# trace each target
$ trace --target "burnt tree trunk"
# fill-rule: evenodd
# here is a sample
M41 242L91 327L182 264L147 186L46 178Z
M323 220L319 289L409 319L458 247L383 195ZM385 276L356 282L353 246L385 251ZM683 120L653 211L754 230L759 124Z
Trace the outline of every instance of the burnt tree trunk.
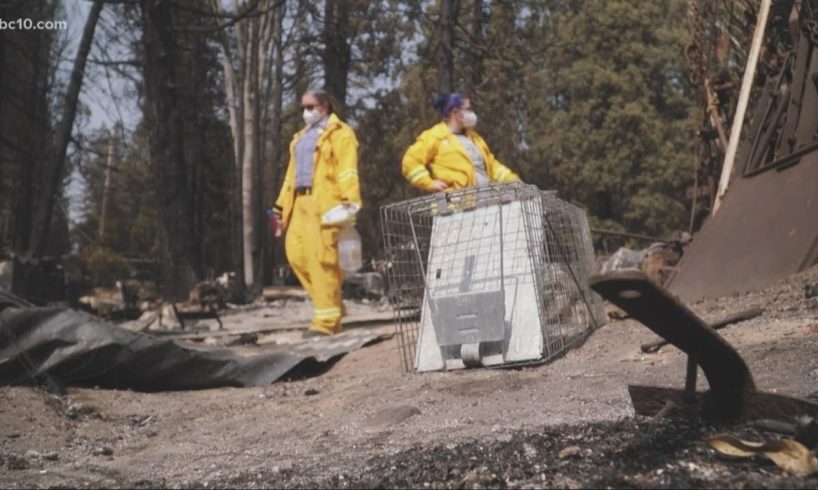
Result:
M244 147L243 125L243 107L240 101L240 87L243 87L242 70L237 73L234 67L228 40L224 29L217 32L225 84L225 94L234 152L234 160L231 167L230 178L230 220L231 253L233 260L233 268L237 277L237 283L244 287L242 216L242 185L241 178ZM240 34L241 24L235 26L238 49L240 53L242 44ZM222 13L220 0L213 0L213 10L218 14Z
M259 19L253 19L247 24L248 28L245 49L246 70L244 74L243 104L244 112L244 151L242 163L242 213L243 235L243 257L245 286L251 287L256 284L255 268L258 258L257 229L257 215L258 210L256 194L257 190L258 146L257 142L258 132L258 73L259 67L257 61L259 46Z
M459 0L440 0L440 9L437 28L438 32L438 39L435 56L437 66L438 84L438 91L441 93L450 93L454 91L454 34L459 4Z
M225 32L220 33L220 47L230 125L233 139L236 169L234 186L240 195L234 206L240 220L236 241L241 247L240 272L241 283L247 287L254 287L261 283L265 267L264 254L262 196L263 169L260 163L265 159L264 134L266 112L270 94L268 77L271 63L270 41L272 37L274 10L272 0L262 0L254 5L258 13L242 19L234 25L235 44L229 42ZM218 13L222 11L220 0L213 0L213 10ZM242 3L234 0L233 4L236 12L240 11Z
M472 47L471 54L469 58L469 63L471 71L470 81L471 85L469 92L474 93L483 82L483 61L484 57L480 51L485 43L485 30L489 20L485 8L484 0L474 0L473 9L473 17L471 33L471 42L476 45Z
M191 266L197 278L207 277L205 256L207 223L208 217L204 213L205 192L203 188L204 171L213 165L207 150L208 129L206 125L208 72L207 66L208 58L207 38L201 35L184 33L177 36L177 47L178 57L176 85L178 89L179 102L179 112L184 115L184 125L181 129L183 140L183 153L186 163L187 181L190 194L191 232L194 246L189 258ZM194 21L185 19L177 19L177 23ZM188 0L187 5L195 6L197 2ZM185 12L186 17L192 17L189 13ZM176 5L184 4L174 0Z
M348 74L351 61L350 31L349 20L349 1L339 0L326 0L324 12L325 16L322 35L324 47L322 60L324 65L326 89L337 103L340 113L345 108Z
M173 21L173 5L171 0L140 0L143 26L145 109L144 117L149 128L149 143L150 165L155 181L155 189L159 204L159 221L161 252L160 260L162 271L162 296L168 301L179 301L185 299L196 281L191 259L196 253L193 225L193 198L190 183L191 171L188 167L184 152L184 128L188 121L178 92L179 86L175 71L179 63L178 47L176 42Z
M283 87L284 65L284 41L283 22L286 6L283 2L277 8L275 12L273 37L274 51L274 60L271 93L271 122L269 135L271 143L271 153L268 159L269 165L269 177L272 184L271 188L270 202L274 201L281 186L280 180L283 172L281 173L283 152L282 129ZM266 235L272 239L270 266L267 271L272 274L276 267L286 261L284 254L283 240L273 238L271 232ZM269 281L274 282L276 277L272 276Z
M75 118L78 100L84 76L86 62L91 48L95 30L104 4L101 0L96 0L91 6L85 25L72 70L69 85L63 102L63 112L57 132L55 144L43 170L42 181L36 203L29 247L31 254L35 256L43 256L47 244L51 226L52 215L63 175L67 150Z
M14 250L21 254L31 254L31 242L33 231L34 212L37 202L37 192L36 177L43 167L47 155L43 154L43 145L45 141L42 120L47 117L46 107L47 103L47 84L45 83L47 63L38 62L42 59L41 53L46 49L44 39L37 35L31 45L32 62L30 77L22 87L18 85L22 96L18 103L23 103L17 108L22 128L17 133L20 148L17 154L20 164L18 177L16 197L13 208L14 226ZM30 114L20 114L24 107L30 108Z

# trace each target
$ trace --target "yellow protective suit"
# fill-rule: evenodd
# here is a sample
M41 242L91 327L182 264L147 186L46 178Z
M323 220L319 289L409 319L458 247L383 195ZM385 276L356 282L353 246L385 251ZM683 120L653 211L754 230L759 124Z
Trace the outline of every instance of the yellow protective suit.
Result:
M411 184L426 192L433 192L434 180L440 180L446 183L451 191L476 185L476 175L473 164L467 153L444 121L422 133L406 152L402 161L402 173ZM474 130L466 129L465 134L483 154L488 178L493 182L505 182L519 180L518 176L495 158L485 141Z
M323 214L343 201L361 206L360 189L357 170L357 140L352 129L332 113L317 143L314 159L312 192L308 194L296 196L295 181L295 145L304 130L297 132L290 145L290 157L283 185L275 207L281 214L286 233L285 250L289 262L299 280L313 302L315 310L310 330L327 334L339 333L341 327L342 306L341 297L342 272L339 266L337 244L340 227L322 225L319 220Z

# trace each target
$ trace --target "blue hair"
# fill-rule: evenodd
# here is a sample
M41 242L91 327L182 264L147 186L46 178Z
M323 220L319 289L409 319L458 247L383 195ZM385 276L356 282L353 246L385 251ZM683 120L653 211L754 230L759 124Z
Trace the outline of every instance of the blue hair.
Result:
M433 106L442 117L446 117L455 109L460 107L466 98L462 93L452 93L450 94L441 94L437 95L434 101Z

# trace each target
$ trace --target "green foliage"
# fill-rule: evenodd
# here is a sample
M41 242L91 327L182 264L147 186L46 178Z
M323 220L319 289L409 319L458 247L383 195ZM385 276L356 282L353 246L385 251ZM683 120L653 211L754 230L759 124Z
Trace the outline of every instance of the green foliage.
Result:
M382 205L417 195L416 191L403 178L400 168L400 157L405 149L414 140L414 135L406 130L407 118L398 91L392 91L381 99L375 107L365 112L358 122L357 133L360 147L359 176L361 181L362 199L365 205L358 216L358 228L361 234L365 255L375 257L381 255L382 243L379 212Z
M685 192L692 183L694 133L699 116L697 95L687 81L683 53L688 38L685 0L664 0L653 2L587 0L576 2L481 2L460 2L455 59L456 85L470 97L480 119L478 129L499 159L521 174L523 179L542 188L558 190L562 196L588 209L593 226L656 235L669 235L674 230L686 228L690 204ZM361 172L366 206L358 222L371 254L376 256L380 248L378 213L379 205L415 195L404 183L398 169L402 154L417 135L439 119L430 107L437 81L434 60L435 31L432 23L437 7L433 3L419 19L418 28L423 37L414 46L419 57L403 69L398 80L400 91L381 94L373 106L360 112L355 122L361 143Z
M102 247L91 247L83 252L81 256L81 260L84 265L84 269L88 272L94 285L104 287L109 287L114 285L117 280L123 280L129 277L131 270L127 261L120 255L108 248Z
M455 85L469 96L479 116L478 128L497 157L529 182L545 189L556 189L565 198L587 208L593 226L661 236L686 227L691 203L686 196L693 179L695 129L700 118L698 95L689 84L682 53L688 41L687 1L579 0L460 0L454 32ZM418 3L401 0L381 0L355 3L348 11L351 54L344 118L355 128L360 144L360 173L364 203L358 223L367 255L378 257L382 252L379 206L418 195L400 175L400 159L419 133L439 120L431 106L437 85L435 57L438 1ZM240 224L229 206L236 189L222 77L211 30L184 31L185 67L196 66L203 76L190 76L186 103L196 107L197 121L185 136L195 200L200 263L217 273L240 265L230 236ZM157 188L148 166L146 132L141 128L125 139L119 138L105 236L99 235L106 152L111 137L107 132L88 136L82 169L88 187L83 222L78 228L83 254L106 248L126 257L157 257L159 249ZM278 194L292 134L301 127L299 100L305 87L323 85L320 57L325 41L321 36L323 3L317 0L287 0L285 29L282 106L278 121L263 120L265 159L264 188L261 206L269 206ZM190 11L191 23L206 22Z
M527 140L531 143L532 160L544 165L531 173L534 182L558 189L563 196L585 206L596 221L610 221L629 231L663 235L684 227L689 205L684 193L692 181L694 135L696 120L696 95L688 85L681 53L688 39L684 20L686 3L678 0L646 2L587 0L577 10L559 13L553 21L552 41L546 52L545 68L536 75L544 82L535 92L537 117L532 118Z
M79 241L81 251L108 248L129 257L156 257L158 250L156 207L147 159L146 141L141 131L136 133L132 139L123 141L119 129L103 131L89 137L87 145L87 160L81 167L81 174L86 187L83 206L83 216L75 231ZM108 185L104 228L101 224L109 151L111 151L110 164L110 180Z

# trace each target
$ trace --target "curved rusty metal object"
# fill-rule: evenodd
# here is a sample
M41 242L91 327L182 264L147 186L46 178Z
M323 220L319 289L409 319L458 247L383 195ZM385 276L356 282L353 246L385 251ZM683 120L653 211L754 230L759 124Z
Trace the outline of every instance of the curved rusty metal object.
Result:
M590 286L606 299L626 311L629 315L690 356L701 366L711 389L704 402L704 410L710 417L720 419L738 419L747 393L756 389L748 366L738 352L713 329L672 295L638 271L628 271L596 276L590 279Z
M701 413L711 420L731 421L743 419L766 418L781 420L790 420L801 415L818 416L818 404L794 397L756 391L750 370L739 353L712 328L672 295L638 271L628 271L595 276L590 279L590 286L602 296L625 311L631 316L684 352L703 369L711 390L704 394L687 392L678 389L643 386L628 386L636 412L645 415L654 415L669 404L685 407Z

